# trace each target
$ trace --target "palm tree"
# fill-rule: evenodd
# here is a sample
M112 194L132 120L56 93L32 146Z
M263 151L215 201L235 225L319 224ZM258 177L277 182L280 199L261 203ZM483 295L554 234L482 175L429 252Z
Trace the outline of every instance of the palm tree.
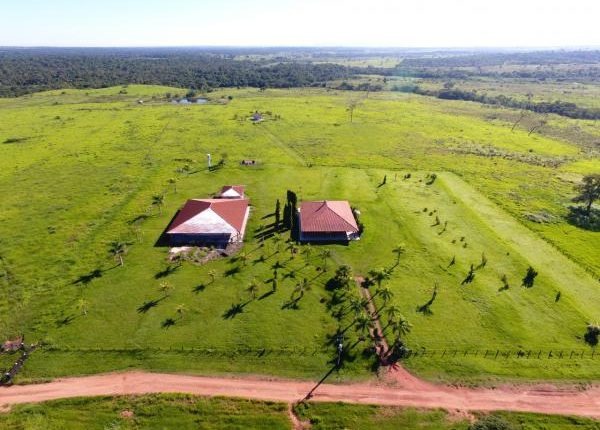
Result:
M363 301L357 298L352 297L350 301L349 308L349 309L353 311L356 317L358 317L362 312L363 314L364 310Z
M331 251L328 249L323 249L321 252L321 257L323 260L323 270L326 271L327 271L327 262L331 255Z
M386 309L386 313L389 319L389 320L393 320L397 317L400 316L400 309L399 307L395 305L392 305Z
M310 284L307 278L304 278L302 282L296 285L295 290L294 288L293 296L295 296L297 292L298 296L297 300L301 299L304 296L305 292L310 290L311 288Z
M397 320L393 321L392 328L394 332L397 336L401 337L406 335L411 332L412 326L404 316L400 315Z
M303 256L304 255L307 265L308 264L312 253L312 249L310 244L307 244L303 247L302 252Z
M174 178L169 178L167 182L171 185L173 186L174 192L175 193L177 193L177 178L176 178L172 177Z
M399 244L391 251L396 254L396 265L398 265L400 260L401 255L405 253L406 251L404 244Z
M80 311L82 315L86 316L88 312L89 302L83 298L80 298L77 304L77 307L79 311Z
M166 281L164 281L159 284L159 291L163 293L165 296L169 296L172 291L174 290L174 286L168 282Z
M393 293L389 288L385 287L383 288L378 288L376 294L380 296L385 304L392 298L394 294Z
M160 194L156 195L153 195L152 198L152 205L157 207L160 215L162 212L162 207L164 203L164 195Z
M208 271L208 275L211 279L211 283L214 283L216 278L216 274L217 274L215 270L213 269L212 269Z
M187 310L187 307L183 304L179 304L176 308L176 312L179 316L181 320L182 319L184 314Z
M249 257L248 257L247 253L243 252L239 254L239 259L242 263L242 266L246 266L247 262Z
M355 323L356 327L361 334L368 334L372 322L370 318L363 312L359 314L355 320Z
M369 274L377 284L379 289L381 287L381 283L385 280L386 280L390 278L390 273L384 269L377 269L369 271Z
M275 243L277 253L278 252L280 252L280 246L283 239L279 233L275 233L273 236L273 240Z
M109 253L113 255L115 259L119 261L120 266L124 265L123 257L127 252L127 244L126 242L118 241L112 241L109 245Z
M298 246L292 241L290 241L287 248L290 252L292 260L294 258L298 250Z
M259 287L257 281L254 279L253 279L248 286L246 290L250 295L253 300L255 300L258 292L259 291Z

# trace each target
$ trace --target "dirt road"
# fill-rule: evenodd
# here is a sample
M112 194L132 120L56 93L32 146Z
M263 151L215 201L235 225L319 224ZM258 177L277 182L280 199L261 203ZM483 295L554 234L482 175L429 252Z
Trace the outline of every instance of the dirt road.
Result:
M378 382L347 384L322 384L316 391L311 400L436 408L466 411L488 411L495 410L524 411L553 414L586 416L600 419L600 387L587 390L563 390L552 387L522 387L495 389L477 389L455 388L430 384L414 379L418 384L407 381L403 369L399 371L396 385ZM17 404L80 396L117 395L168 392L179 392L210 396L218 395L287 402L291 403L302 399L314 386L314 382L246 377L241 378L211 377L135 372L129 372L59 379L48 383L0 388L0 404L4 408Z

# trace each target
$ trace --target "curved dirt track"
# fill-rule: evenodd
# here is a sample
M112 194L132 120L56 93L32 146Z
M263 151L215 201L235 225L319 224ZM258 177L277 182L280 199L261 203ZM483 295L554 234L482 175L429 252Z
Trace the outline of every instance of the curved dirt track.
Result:
M600 419L600 387L587 390L563 390L552 387L522 387L494 389L468 389L434 385L418 380L402 369L391 370L390 377L395 381L385 384L380 382L343 384L321 384L313 395L311 401L339 401L343 402L420 407L467 411L484 411L499 410L535 412L539 413L584 416ZM230 396L292 403L303 399L314 386L315 382L245 377L228 378L135 372L128 372L59 379L48 383L0 388L0 404L5 409L14 404L36 402L67 397L179 392L210 396Z

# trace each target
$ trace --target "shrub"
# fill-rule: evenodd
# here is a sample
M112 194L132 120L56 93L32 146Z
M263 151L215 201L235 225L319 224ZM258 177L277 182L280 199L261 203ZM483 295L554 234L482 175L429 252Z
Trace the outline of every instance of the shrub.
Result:
M494 415L490 415L479 419L479 420L469 426L469 430L513 430L517 429L513 425L502 418Z
M586 342L587 343L592 346L596 346L598 344L600 335L600 326L595 324L589 324L587 327L586 335L585 333L584 338Z

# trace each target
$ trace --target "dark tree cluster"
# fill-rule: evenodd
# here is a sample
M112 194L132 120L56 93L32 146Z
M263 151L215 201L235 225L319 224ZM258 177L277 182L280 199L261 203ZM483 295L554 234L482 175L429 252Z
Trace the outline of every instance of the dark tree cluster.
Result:
M74 49L41 48L24 50L14 49L0 50L0 96L5 97L52 89L73 88L98 88L128 84L150 84L171 86L203 91L219 87L288 88L292 87L323 86L331 80L347 79L357 72L350 68L334 64L316 64L291 60L276 62L264 60L246 60L234 59L232 55L218 54L196 49L161 49L157 48L105 49L82 48Z

